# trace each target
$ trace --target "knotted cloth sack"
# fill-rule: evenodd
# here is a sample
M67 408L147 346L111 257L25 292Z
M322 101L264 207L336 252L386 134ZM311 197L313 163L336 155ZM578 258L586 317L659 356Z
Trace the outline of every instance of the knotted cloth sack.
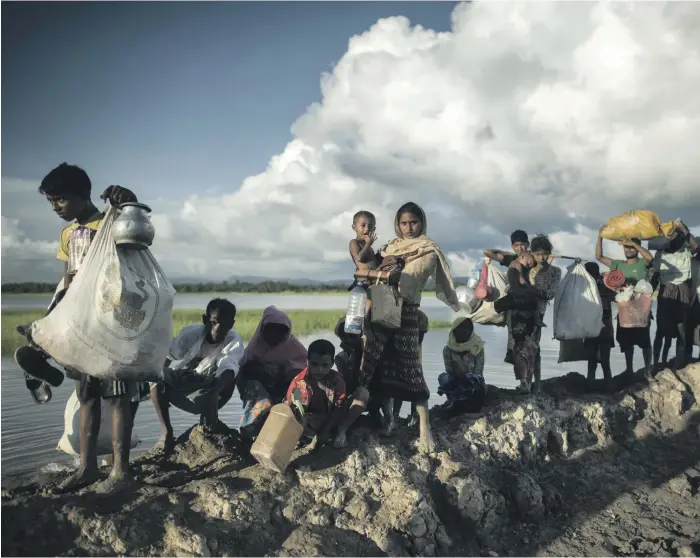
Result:
M158 380L162 375L162 368L170 347L173 332L172 313L175 291L149 250L139 250L117 247L112 239L112 228L118 211L110 206L77 273L64 297L50 314L32 324L29 331L30 339L62 366L102 379L131 381Z

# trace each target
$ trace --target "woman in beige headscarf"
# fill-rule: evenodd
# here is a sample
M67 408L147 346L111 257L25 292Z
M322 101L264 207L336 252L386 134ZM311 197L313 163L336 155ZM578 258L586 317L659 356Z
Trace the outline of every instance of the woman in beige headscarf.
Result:
M428 416L428 401L430 393L424 379L419 350L419 308L422 292L429 278L435 276L437 297L457 312L459 306L448 264L439 246L426 235L427 225L425 213L417 204L410 202L403 205L396 214L395 223L396 238L387 245L385 254L403 260L403 268L389 273L388 282L398 286L398 292L403 300L400 330L390 330L373 325L369 320L365 322L366 342L360 372L360 389L384 400L391 398L416 403L420 421L420 450L425 453L433 452L434 446ZM384 278L381 269L375 271L357 271L356 278L371 281ZM359 413L350 413L338 434L344 439L345 430L362 411L358 408ZM391 433L395 427L393 412L388 412L387 433Z

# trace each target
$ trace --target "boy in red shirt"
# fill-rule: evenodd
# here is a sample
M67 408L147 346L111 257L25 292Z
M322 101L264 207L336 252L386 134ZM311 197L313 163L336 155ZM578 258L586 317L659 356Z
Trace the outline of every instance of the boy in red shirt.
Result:
M294 389L298 390L306 415L306 427L303 436L312 438L311 447L324 444L330 437L332 429L338 424L344 415L343 408L346 396L346 384L340 373L332 369L335 355L335 346L329 341L321 339L311 343L308 349L307 368L298 374L292 381L288 390L286 399L288 404L292 405Z

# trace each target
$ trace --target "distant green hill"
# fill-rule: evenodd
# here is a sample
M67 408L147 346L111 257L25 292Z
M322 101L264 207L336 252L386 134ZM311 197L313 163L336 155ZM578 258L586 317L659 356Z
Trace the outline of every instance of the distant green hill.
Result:
M261 279L261 280L248 281L194 282L175 283L174 287L178 293L225 293L229 292L242 293L316 293L345 292L350 285L350 281L336 280L325 282L309 280L300 281L288 280ZM29 282L21 283L4 283L1 287L2 294L39 294L44 293L49 294L55 292L56 284L52 283ZM426 291L433 291L436 283L431 279L426 286ZM466 278L455 278L455 284L466 284Z

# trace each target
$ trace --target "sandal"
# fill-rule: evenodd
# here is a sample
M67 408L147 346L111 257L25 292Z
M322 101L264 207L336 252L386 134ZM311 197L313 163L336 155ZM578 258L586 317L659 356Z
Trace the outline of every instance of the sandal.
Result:
M17 364L24 372L26 376L36 381L56 387L61 385L65 377L62 371L52 366L48 362L48 355L37 349L27 345L17 349L14 354L14 359ZM31 387L27 382L27 386L30 390L39 389Z
M52 397L52 392L48 384L39 381L26 374L25 375L25 382L26 386L29 390L32 397L37 404L48 403Z

